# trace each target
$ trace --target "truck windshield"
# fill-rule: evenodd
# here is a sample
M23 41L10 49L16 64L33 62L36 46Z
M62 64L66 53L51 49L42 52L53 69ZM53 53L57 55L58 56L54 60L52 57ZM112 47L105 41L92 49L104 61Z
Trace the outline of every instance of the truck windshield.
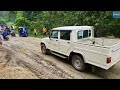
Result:
M91 30L81 30L83 31L78 31L77 36L78 39L90 37L91 35Z
M58 38L58 30L53 30L51 33L51 38L59 39Z

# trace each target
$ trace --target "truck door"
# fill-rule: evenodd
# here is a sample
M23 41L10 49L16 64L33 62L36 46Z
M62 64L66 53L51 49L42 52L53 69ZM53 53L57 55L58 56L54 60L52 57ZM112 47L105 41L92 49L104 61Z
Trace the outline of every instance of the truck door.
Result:
M50 49L54 51L58 51L59 49L59 37L58 39L59 30L52 30L50 38Z
M59 52L63 54L67 54L67 52L70 48L71 43L70 42L70 36L71 30L60 30L60 38L59 42L60 46L59 44L60 47Z

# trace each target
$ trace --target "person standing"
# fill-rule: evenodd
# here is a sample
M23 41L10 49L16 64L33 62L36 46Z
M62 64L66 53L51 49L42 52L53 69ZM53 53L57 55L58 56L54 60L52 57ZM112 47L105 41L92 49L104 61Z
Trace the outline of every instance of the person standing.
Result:
M35 27L34 30L35 38L37 35L37 29Z
M43 37L48 35L46 35L47 32L46 25L43 29Z

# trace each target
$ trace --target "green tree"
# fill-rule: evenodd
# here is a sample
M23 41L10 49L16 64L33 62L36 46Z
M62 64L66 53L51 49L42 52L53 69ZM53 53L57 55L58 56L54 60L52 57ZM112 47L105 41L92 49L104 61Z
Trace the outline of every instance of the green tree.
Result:
M17 11L16 16L15 22L14 22L17 27L22 26L30 27L29 26L29 21L28 21L26 17L25 19L24 12L25 11Z
M1 17L0 18L0 24L6 24L6 20Z
M112 18L112 11L19 11L15 11L14 13L13 16L16 17L15 22L14 22L16 26L24 26L24 25L28 27L28 29L32 32L35 27L39 30L37 31L42 34L42 28L46 25L49 33L51 29L55 27L77 25L87 25L94 26L95 30L95 36L98 37L113 35L116 37L120 37L120 19L116 19ZM16 12L16 16L15 13Z

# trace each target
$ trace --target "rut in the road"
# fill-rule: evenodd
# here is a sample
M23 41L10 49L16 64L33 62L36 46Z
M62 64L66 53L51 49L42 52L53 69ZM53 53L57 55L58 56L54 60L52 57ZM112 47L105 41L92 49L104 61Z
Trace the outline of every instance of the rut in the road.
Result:
M16 55L17 57L18 55L18 58L16 58L16 63L20 66L25 67L23 68L27 68L35 74L38 78L42 78L44 79L48 78L48 79L52 78L50 79L56 79L54 78L59 79L57 78L66 79L70 79L74 78L73 76L66 72L62 69L59 67L55 65L56 64L48 60L46 60L41 56L37 54L34 52L27 50L19 50L20 47L20 49L23 47L15 46L11 45L10 48L8 45L7 48L8 46L10 50L11 49ZM22 57L25 56L28 58L30 59L28 60L32 60L33 63L30 63L30 62L25 59L27 58L19 59L19 57ZM19 53L19 54L16 53L20 52Z
M32 72L40 79L54 79L55 77L56 76L54 76L50 74L45 73L44 70L40 69L41 68L36 68L36 67L24 61L19 60L17 63L21 66L27 68ZM56 77L56 78L60 78L58 77Z
M40 65L42 65L41 68L37 68L41 70L36 70L35 67L34 67L28 63L23 61L21 61L22 63L32 71L35 73L36 73L36 74L40 79L42 77L43 79L43 77L46 78L55 78L55 75L58 76L56 78L72 78L70 79L74 78L74 77L67 73L62 69L57 66L56 65L56 64L48 60L43 59L43 57L39 55L32 52L28 53L30 54L23 53L28 57L29 57L33 60ZM47 77L45 77L46 75L45 75L47 72L51 72L49 74L48 73L47 76ZM40 77L41 74L43 76ZM51 76L49 75L50 74L51 74ZM40 75L39 73L40 71Z
M9 63L12 58L12 52L11 51L6 49L2 47L0 47L0 51L4 54L5 54L5 60L1 61L0 62L5 64L2 64L2 66L0 68L1 69L6 67ZM6 55L5 53L6 51Z
M34 60L38 63L44 65L45 68L55 71L52 73L56 73L57 74L56 72L58 71L62 72L61 73L57 73L60 74L61 78L62 77L62 73L63 73L66 75L67 75L72 78L75 78L73 76L69 74L59 67L54 63L51 61L45 59L41 56L32 52L34 57ZM39 61L41 60L45 61L43 62ZM53 66L55 69L56 70L53 70ZM46 63L46 64L45 65L45 63ZM49 66L49 67L48 68L48 66Z

